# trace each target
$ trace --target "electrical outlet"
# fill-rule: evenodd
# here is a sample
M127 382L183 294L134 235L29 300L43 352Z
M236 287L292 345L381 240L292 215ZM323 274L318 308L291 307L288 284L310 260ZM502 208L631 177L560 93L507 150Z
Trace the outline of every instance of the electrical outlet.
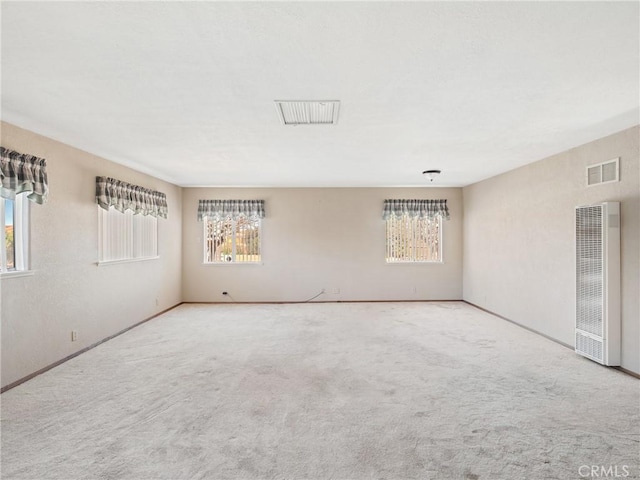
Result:
M73 330L71 332L71 341L73 342L77 341L77 331Z
M412 293L416 294L417 293L417 289L416 286L413 286L412 289Z
M333 288L332 293L335 294L340 294L340 288Z

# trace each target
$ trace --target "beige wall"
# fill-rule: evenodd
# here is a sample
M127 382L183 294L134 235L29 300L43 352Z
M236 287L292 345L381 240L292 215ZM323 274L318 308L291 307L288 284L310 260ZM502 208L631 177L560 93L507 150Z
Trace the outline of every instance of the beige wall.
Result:
M31 267L34 272L32 276L0 279L1 299L1 329L2 386L7 385L181 301L181 239L182 209L180 188L68 146L2 122L1 140L4 147L47 159L50 190L49 202L43 205L31 205ZM159 219L159 245L160 259L147 261L98 267L97 208L95 201L95 179L96 175L106 175L167 193L169 208L168 220ZM78 330L78 341L71 342L71 330Z
M623 367L640 373L640 213L639 128L631 129L464 188L317 188L313 189L197 188L183 189L17 127L2 123L2 146L47 159L51 192L48 204L31 206L31 265L35 275L0 280L3 387L181 301L229 301L220 293L227 290L236 301L303 301L326 289L315 301L464 299L568 344L573 344L574 276L574 206L610 200L622 201L622 233ZM95 175L107 175L167 193L170 219L159 221L160 260L97 267L97 208L94 202ZM266 200L267 217L263 225L263 265L205 266L202 262L202 224L196 220L197 204L199 199L238 198ZM384 262L384 223L380 217L384 198L447 198L452 219L444 224L444 264L388 265ZM586 188L585 166L620 156L622 182ZM70 342L71 329L79 332L78 342Z
M411 189L377 188L250 189L195 188L183 190L183 301L227 301L220 292L228 291L235 301L302 301L314 296L324 287L328 293L319 297L316 301L448 299L461 299L462 259L462 202L461 189L418 188ZM198 199L236 199L265 199L266 217L263 223L263 265L232 265L210 266L202 264L202 225L196 218ZM381 217L384 198L447 198L452 220L444 223L444 264L410 265L386 265L385 260L385 224ZM340 294L331 293L339 288Z
M640 211L639 128L635 127L464 188L464 299L567 344L573 345L575 292L574 268L574 223L575 207L606 201L621 201L622 319L622 366L640 374L640 263ZM586 166L611 159L620 156L621 182L587 187L585 177Z

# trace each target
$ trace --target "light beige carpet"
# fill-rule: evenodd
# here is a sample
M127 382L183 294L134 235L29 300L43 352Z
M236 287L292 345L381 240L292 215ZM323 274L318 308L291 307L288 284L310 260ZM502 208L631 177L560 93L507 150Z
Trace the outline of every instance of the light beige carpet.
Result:
M593 466L637 478L640 452L640 381L582 358L566 348L462 303L376 303L272 305L183 305L2 395L2 479L412 479L590 479Z

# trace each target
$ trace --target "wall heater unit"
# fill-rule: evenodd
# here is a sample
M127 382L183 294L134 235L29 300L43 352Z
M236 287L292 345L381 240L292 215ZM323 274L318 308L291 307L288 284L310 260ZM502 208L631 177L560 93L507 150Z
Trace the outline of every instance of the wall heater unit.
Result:
M619 202L608 202L595 205L576 207L576 314L575 351L580 354L604 365L613 366L620 366L620 330L620 211Z

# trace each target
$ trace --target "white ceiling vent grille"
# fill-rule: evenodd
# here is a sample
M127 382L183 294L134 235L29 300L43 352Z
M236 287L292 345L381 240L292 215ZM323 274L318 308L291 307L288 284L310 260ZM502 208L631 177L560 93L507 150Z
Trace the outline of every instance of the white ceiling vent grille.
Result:
M281 121L285 125L332 125L337 123L340 104L340 102L335 100L327 101L277 101L276 99L275 103L277 111Z
M587 185L590 186L606 183L619 181L619 157L608 161L593 165L587 166Z

